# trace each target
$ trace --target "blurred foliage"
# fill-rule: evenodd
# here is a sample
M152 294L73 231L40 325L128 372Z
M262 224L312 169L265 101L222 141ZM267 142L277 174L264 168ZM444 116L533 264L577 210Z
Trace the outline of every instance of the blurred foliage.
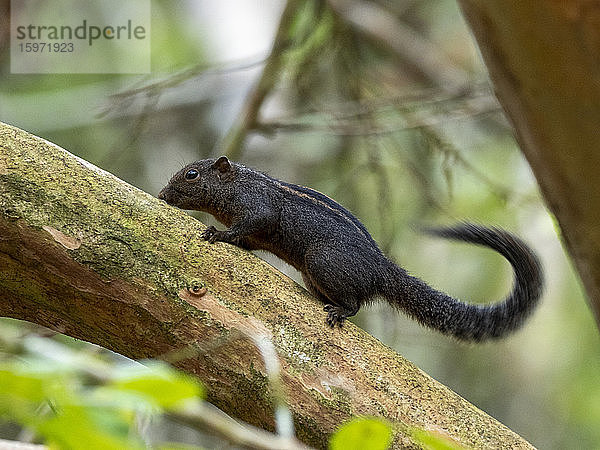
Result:
M248 136L242 161L282 179L317 188L353 211L365 224L388 255L410 271L455 296L475 303L502 298L509 288L511 273L503 261L487 252L419 236L412 225L454 222L466 218L507 228L527 239L540 253L546 268L548 285L543 303L522 331L502 341L476 346L463 345L424 329L378 303L359 314L355 322L411 360L421 368L541 448L600 448L600 382L600 338L573 269L564 253L552 218L545 209L533 178L497 106L472 41L453 0L355 1L349 3L377 8L414 38L404 45L426 44L441 55L440 69L465 74L463 88L450 90L422 68L417 59L351 24L324 1L304 1L287 35L292 43L284 54L284 70L260 111L258 128ZM172 2L152 0L152 75L10 75L9 53L0 33L0 119L46 138L153 194L187 161L210 156L235 119L270 50L258 43L272 40L283 5L282 1ZM39 384L39 374L15 371L23 383ZM246 58L230 57L227 48L245 44ZM117 429L133 419L124 416L98 429ZM13 368L20 357L5 350L3 358ZM80 419L96 423L98 418L88 411ZM83 345L69 340L76 352L88 352ZM272 262L297 279L291 268ZM201 215L202 220L215 224L212 218ZM3 321L0 334L8 332Z
M71 339L42 337L30 332L24 332L29 326L20 327L19 322L3 319L0 340L6 350L0 354L0 429L6 434L11 431L9 424L20 426L19 434L11 437L39 441L53 448L68 449L103 449L146 448L149 443L141 435L141 419L148 421L166 411L175 410L187 401L199 401L203 394L198 381L162 363L150 360L144 366L80 344ZM172 444L153 443L154 448L173 448Z
M161 415L202 400L204 395L202 387L196 379L156 360L143 361L143 365L93 346L88 346L70 338L50 333L44 336L37 333L38 329L30 324L22 326L18 320L0 319L3 326L0 339L4 351L0 353L0 433L5 437L43 443L50 448L69 449L130 449L155 448L159 449L200 448L183 442L157 442L148 430L149 425L156 426ZM379 418L357 417L342 425L330 438L329 448L333 450L384 450L390 447L393 436L391 425ZM410 433L415 441L430 450L452 450L461 448L445 438L415 427ZM200 438L195 444L206 443Z

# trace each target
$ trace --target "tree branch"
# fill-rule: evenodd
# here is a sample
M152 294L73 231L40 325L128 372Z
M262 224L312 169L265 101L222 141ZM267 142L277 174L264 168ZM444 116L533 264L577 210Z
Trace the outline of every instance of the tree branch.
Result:
M204 228L200 222L50 143L11 126L0 124L0 315L34 322L65 334L98 344L134 359L166 357L181 352L181 358L170 358L174 365L200 378L208 390L208 400L224 411L261 428L274 430L273 398L270 391L269 375L254 342L265 336L272 341L279 356L282 388L293 416L298 438L309 445L324 448L329 434L353 415L383 416L396 426L395 448L416 447L407 427L416 427L441 433L466 446L480 448L531 448L527 442L431 378L378 341L350 323L342 329L330 330L325 324L322 306L292 281L250 253L223 243L211 245L199 238ZM253 339L230 338L240 333Z
M533 170L546 201L558 220L566 244L585 286L593 310L600 327L600 228L597 221L600 208L600 191L597 187L598 168L600 164L599 140L600 106L600 74L598 70L600 33L597 5L583 0L560 2L488 2L461 0L461 7L477 40L500 101L515 129L518 141Z

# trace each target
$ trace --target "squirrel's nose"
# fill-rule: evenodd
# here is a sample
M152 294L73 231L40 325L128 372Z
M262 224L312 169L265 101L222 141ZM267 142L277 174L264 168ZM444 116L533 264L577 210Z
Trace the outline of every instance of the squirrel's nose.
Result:
M166 200L165 195L165 188L163 188L159 193L157 197L158 199L162 200Z

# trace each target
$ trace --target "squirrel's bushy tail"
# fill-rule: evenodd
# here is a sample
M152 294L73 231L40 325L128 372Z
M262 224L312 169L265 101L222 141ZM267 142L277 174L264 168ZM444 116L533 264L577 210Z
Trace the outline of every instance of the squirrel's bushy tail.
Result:
M382 294L392 304L400 308L421 323L444 333L464 340L479 341L501 337L519 327L538 303L543 289L543 274L541 264L531 249L520 239L503 230L466 223L450 228L430 229L425 230L428 234L485 246L499 252L512 264L515 279L512 291L504 301L490 305L480 305L466 304L432 288L420 279L410 276L399 266L393 265L394 273L384 287Z

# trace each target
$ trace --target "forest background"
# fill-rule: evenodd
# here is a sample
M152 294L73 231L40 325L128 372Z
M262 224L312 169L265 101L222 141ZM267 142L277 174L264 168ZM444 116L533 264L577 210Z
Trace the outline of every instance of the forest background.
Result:
M53 142L154 195L185 162L208 157L228 145L230 156L279 178L315 188L340 202L360 218L386 253L412 273L459 298L475 302L496 301L509 290L511 272L504 261L490 252L426 238L415 231L415 224L448 224L465 219L507 228L524 238L539 252L546 269L548 286L542 304L522 330L502 341L469 346L427 330L378 303L361 311L353 321L424 370L540 448L600 448L599 336L576 275L562 247L553 218L543 204L534 179L493 94L477 49L454 0L363 2L361 13L378 21L379 36L355 24L351 15L345 16L319 2L307 2L293 24L293 39L283 54L277 74L267 85L258 126L240 143L232 142L231 130L263 70L286 2L276 1L178 2L175 9L170 1L152 1L152 74L144 75L11 74L7 31L0 34L0 119ZM31 325L2 318L0 332L6 338L22 331L45 334ZM299 275L267 255L261 255L297 280ZM97 352L95 347L72 342L79 352ZM386 36L388 19L396 27ZM198 215L206 223L215 224L208 216Z

